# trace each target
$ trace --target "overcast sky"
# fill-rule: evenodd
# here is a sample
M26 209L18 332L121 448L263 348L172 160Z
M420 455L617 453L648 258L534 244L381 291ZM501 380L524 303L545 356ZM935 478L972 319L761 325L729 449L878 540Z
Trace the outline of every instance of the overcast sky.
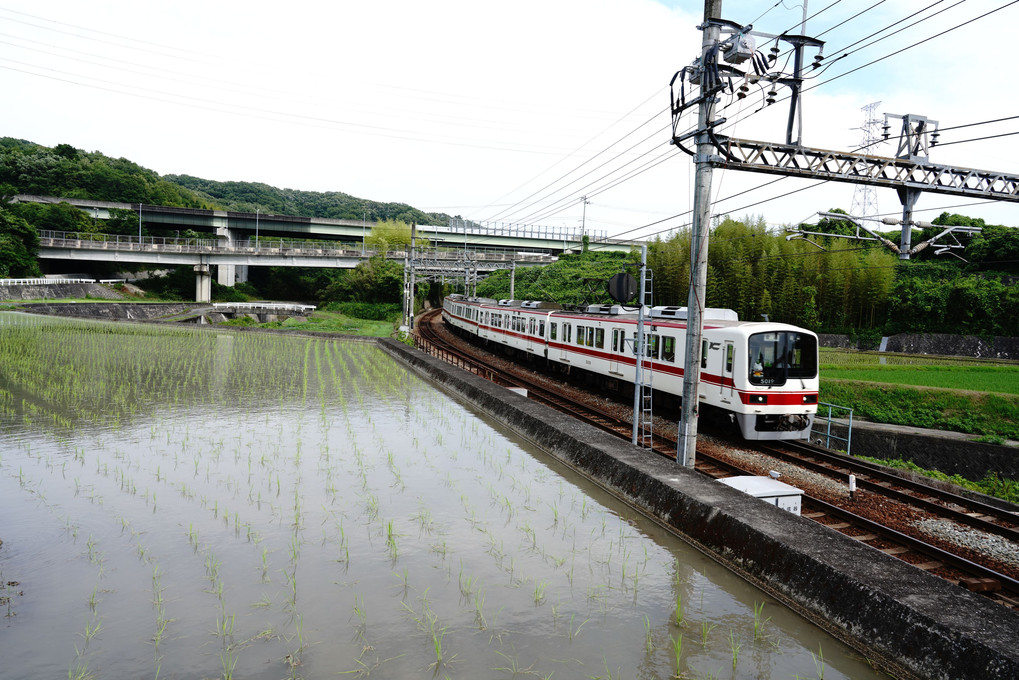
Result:
M343 192L375 201L396 201L477 220L580 227L583 197L587 194L586 227L595 232L639 238L688 224L692 198L692 162L669 145L668 81L699 54L702 0L518 0L509 4L473 0L257 1L0 0L0 87L5 103L0 134L51 146L61 143L131 160L162 174L188 174L210 179L261 182L283 188ZM949 128L1019 115L1014 80L1013 30L1019 19L1019 3L987 0L809 0L806 34L824 40L827 71L811 72L803 102L803 145L848 151L861 145L864 105L881 101L876 113L922 114ZM851 209L854 185L804 181L757 174L715 171L715 214L762 216L773 226L795 223L832 207ZM1019 134L971 142L975 138L1019 132L1019 119L946 131L930 157L936 163L1018 173ZM782 101L761 111L764 90L754 85L746 100L723 99L730 136L783 142L789 105ZM724 0L723 17L771 35L795 29L804 16L796 0ZM919 219L933 219L943 210L984 217L988 222L1019 226L1019 206L924 194L917 205ZM901 206L892 189L878 189L876 195L881 214L899 215ZM873 153L894 156L895 147L885 143ZM766 53L773 43L761 38L757 47Z

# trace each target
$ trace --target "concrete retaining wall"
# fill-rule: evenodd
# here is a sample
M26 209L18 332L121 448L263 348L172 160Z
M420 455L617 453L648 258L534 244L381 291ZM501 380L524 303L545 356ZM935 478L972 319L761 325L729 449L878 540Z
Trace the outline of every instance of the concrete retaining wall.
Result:
M905 426L867 423L853 423L851 454L858 456L866 456L889 460L900 459L911 461L923 468L937 470L949 475L958 474L968 479L979 480L992 471L1002 477L1019 480L1019 448L976 442L973 436L959 433L927 430ZM845 438L847 431L845 426L833 423L831 432L834 436Z
M0 286L0 301L13 300L93 298L104 299L123 299L123 295L100 284L68 283L53 283L49 284L29 285L6 285Z
M378 346L450 391L494 417L635 506L673 528L698 547L901 677L925 678L1019 678L1019 615L813 522L778 509L661 458L646 453L621 440L392 340L381 340Z
M19 309L32 313L97 319L120 320L151 320L185 312L194 307L196 303L62 303L31 303L19 306Z
M945 334L899 334L888 337L886 351L899 353L970 357L1009 360L1019 360L1019 338L998 336L991 338ZM847 335L819 334L820 346L827 347L876 351L879 347L853 342Z

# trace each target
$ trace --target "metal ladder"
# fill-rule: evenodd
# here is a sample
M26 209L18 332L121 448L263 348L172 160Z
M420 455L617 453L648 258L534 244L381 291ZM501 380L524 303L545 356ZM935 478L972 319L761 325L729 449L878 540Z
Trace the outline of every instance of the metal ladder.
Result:
M637 377L635 381L635 390L639 390L639 406L635 415L638 419L637 434L637 445L649 449L653 447L653 372L649 355L651 333L646 331L642 339L639 355L637 359L638 364ZM649 310L652 308L653 275L651 270L647 268L644 283L645 296L640 302Z

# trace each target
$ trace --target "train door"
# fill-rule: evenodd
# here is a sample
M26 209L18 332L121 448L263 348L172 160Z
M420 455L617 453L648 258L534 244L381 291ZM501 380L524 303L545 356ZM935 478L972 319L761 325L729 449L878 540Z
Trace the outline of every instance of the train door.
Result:
M723 346L723 360L720 385L721 392L723 400L728 401L734 397L735 389L733 376L734 366L735 348L732 340L725 340Z
M625 344L625 336L623 330L615 327L612 331L612 342L609 363L609 372L613 374L621 374L619 366L619 355L623 352Z

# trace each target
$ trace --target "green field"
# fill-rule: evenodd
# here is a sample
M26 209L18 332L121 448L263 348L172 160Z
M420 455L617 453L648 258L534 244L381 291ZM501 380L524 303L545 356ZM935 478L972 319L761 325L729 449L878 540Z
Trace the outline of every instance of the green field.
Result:
M1019 366L938 366L898 365L848 367L843 366L835 367L822 365L821 371L823 379L853 380L897 385L999 393L1019 395Z
M822 348L820 357L821 401L851 408L856 416L870 421L955 431L983 436L989 441L1019 438L1019 364L966 358L896 355Z

